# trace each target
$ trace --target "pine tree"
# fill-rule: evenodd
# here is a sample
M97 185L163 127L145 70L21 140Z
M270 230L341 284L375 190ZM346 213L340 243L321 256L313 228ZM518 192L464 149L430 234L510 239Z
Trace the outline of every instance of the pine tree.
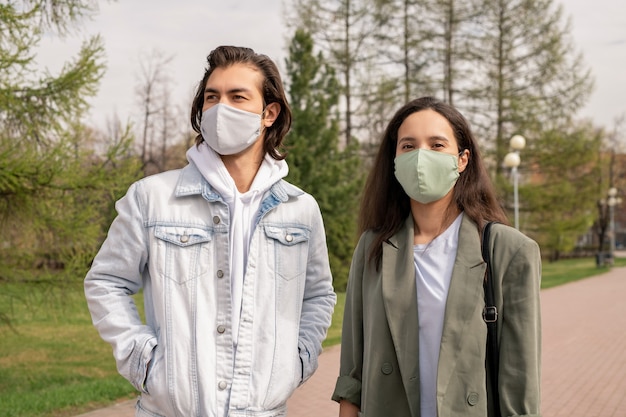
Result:
M354 144L340 150L337 108L339 86L332 68L325 62L322 54L314 55L312 37L304 30L296 30L289 49L289 55L286 61L288 90L293 113L293 123L292 128L286 140L288 151L289 175L287 179L311 194L318 200L324 220L331 265L334 277L335 288L340 291L345 289L352 251L356 240L356 222L358 199L363 177L360 168L360 160L357 155L358 147Z

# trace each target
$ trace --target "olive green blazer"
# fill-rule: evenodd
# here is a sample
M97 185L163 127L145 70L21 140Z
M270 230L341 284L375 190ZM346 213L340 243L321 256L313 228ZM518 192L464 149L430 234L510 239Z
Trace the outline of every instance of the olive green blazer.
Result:
M418 351L418 315L413 250L413 219L409 216L403 228L383 245L382 265L379 271L367 260L373 235L370 231L363 234L354 252L347 289L342 338L340 371L333 397L335 401L345 399L359 406L363 417L420 417L420 389ZM498 336L500 351L499 386L502 416L540 416L540 358L541 336L539 291L540 287L541 263L539 248L535 242L511 227L495 223L492 229L490 243L495 297L498 310ZM486 267L482 258L480 237L476 224L464 215L459 233L459 243L447 299L438 368L437 389L438 417L485 417L491 415L488 402L485 365L487 328L481 314L485 305L483 283Z

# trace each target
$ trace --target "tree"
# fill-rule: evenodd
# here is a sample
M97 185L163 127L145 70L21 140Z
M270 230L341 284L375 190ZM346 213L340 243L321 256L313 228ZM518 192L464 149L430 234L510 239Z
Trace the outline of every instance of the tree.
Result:
M0 121L4 138L11 136L42 145L49 145L60 136L67 126L78 119L88 108L87 99L96 93L98 83L104 72L103 56L104 52L101 39L96 35L85 42L74 61L66 63L59 75L52 75L47 71L35 67L32 50L39 44L44 27L39 26L43 20L55 25L50 30L56 29L60 31L67 30L66 21L60 21L61 16L56 15L67 9L69 19L80 10L87 7L84 2L67 0L62 2L31 1L15 2L0 5L0 67L2 71L0 78Z
M397 79L397 96L394 101L409 102L417 91L426 92L433 91L433 80L429 79L427 75L433 59L431 44L432 37L429 30L432 26L426 11L426 0L374 0L372 11L376 29L372 35L378 46L374 48L377 64L384 68L386 72L391 73L388 77Z
M532 181L520 189L520 200L527 219L526 230L535 237L542 249L550 252L550 260L557 261L563 252L572 251L579 237L589 230L595 217L595 206L598 199L598 181L601 167L598 163L599 147L603 137L603 133L589 124L578 124L566 130L561 129L547 131L535 141L527 156L531 167Z
M80 121L88 108L88 99L95 94L104 71L104 51L101 39L96 35L85 41L75 59L68 61L57 75L36 66L34 51L44 31L48 34L67 35L81 19L95 11L95 2L83 0L4 1L0 6L0 123L0 220L3 233L0 243L0 282L29 280L36 276L46 275L48 270L65 271L56 275L54 279L82 277L103 236L105 225L111 221L112 203L138 174L134 160L129 158L128 147L132 138L126 129L118 138L95 152L98 133L84 126Z
M616 118L614 122L614 126L612 130L604 134L603 141L598 145L601 147L598 153L598 163L601 168L597 180L597 218L594 223L593 228L598 240L598 251L602 253L605 249L605 245L607 236L610 232L610 208L608 204L608 190L615 187L622 196L626 185L626 169L623 163L619 163L620 158L623 162L624 141L624 124L626 120L626 116L623 115Z
M481 13L474 0L371 0L375 25L372 37L376 42L370 45L377 66L381 68L379 72L367 71L377 76L372 80L373 88L364 90L371 91L366 97L367 120L383 126L392 116L391 109L395 110L399 103L405 103L420 96L432 95L461 108L470 109L471 99L480 95L475 90L475 82L481 78L473 62L480 56L477 52L478 36L477 20ZM378 130L374 136L379 137L382 131Z
M360 131L363 135L358 138L367 158L372 158L378 148L379 140L388 122L400 105L420 95L434 95L436 88L435 81L431 77L434 54L430 29L433 23L426 12L426 0L371 0L368 9L371 16L368 20L372 21L368 42L363 46L370 51L360 54L368 56L364 73L369 76L360 78L360 85L354 89L362 93L357 97L362 101L358 106L361 110L361 115L366 122Z
M141 117L142 131L140 135L140 152L144 167L144 173L148 175L164 171L168 165L168 148L172 142L172 137L177 136L176 125L177 108L171 102L171 79L168 73L168 65L173 60L172 56L166 57L159 50L154 50L150 55L142 58L140 64L140 72L136 92L137 97L141 110Z
M484 0L481 9L482 13L480 23L482 30L482 59L475 62L484 72L483 78L477 81L483 97L480 114L474 114L475 122L480 122L483 137L494 138L493 148L496 161L502 161L507 150L507 142L514 132L525 132L524 136L531 141L545 131L563 128L569 124L573 116L584 104L592 89L592 78L572 43L569 22L563 19L563 8L550 0Z
M345 144L350 145L363 123L368 118L360 115L359 108L365 94L361 89L364 80L368 79L367 70L371 68L368 64L370 58L367 54L372 51L368 44L371 33L371 21L367 0L295 0L293 7L295 14L292 27L301 28L309 33L315 43L326 55L326 60L333 66L340 81L336 87L340 92L339 106L342 115L341 126Z
M428 0L425 5L431 24L428 30L428 36L431 40L433 55L430 77L437 82L442 99L452 105L458 106L471 114L473 110L473 103L477 97L482 97L482 92L476 88L478 83L485 75L480 73L480 66L475 63L484 59L484 50L481 46L481 36L480 23L483 12L479 0Z
M476 59L475 48L477 37L476 21L481 11L474 0L373 0L374 19L377 24L374 37L378 40L375 56L387 58L401 69L402 101L407 102L419 95L434 95L451 104L455 105L455 94L463 93L463 89L474 81L472 60Z
M331 265L336 290L345 290L352 251L356 238L356 217L359 191L363 185L357 146L353 144L342 149L339 145L339 132L337 116L338 86L333 69L325 62L322 53L314 55L312 36L303 30L296 30L289 48L289 55L286 61L288 90L293 113L293 126L286 140L289 152L287 159L290 167L288 179L314 196L319 204L324 218Z

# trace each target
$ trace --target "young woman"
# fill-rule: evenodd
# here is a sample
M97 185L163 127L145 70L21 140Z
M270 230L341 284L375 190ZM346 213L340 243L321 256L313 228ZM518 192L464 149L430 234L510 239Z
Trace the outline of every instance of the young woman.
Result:
M481 253L481 232L486 222L495 221L489 241L496 305L498 310L499 368L499 406L503 415L539 416L540 410L540 252L535 242L506 224L506 216L499 205L467 121L454 107L426 96L410 102L398 111L388 125L366 185L360 212L361 237L354 252L348 285L342 336L340 375L332 398L340 403L340 416L395 417L494 416L493 396L488 388L486 366L487 327L482 315L485 304L483 284L486 268Z

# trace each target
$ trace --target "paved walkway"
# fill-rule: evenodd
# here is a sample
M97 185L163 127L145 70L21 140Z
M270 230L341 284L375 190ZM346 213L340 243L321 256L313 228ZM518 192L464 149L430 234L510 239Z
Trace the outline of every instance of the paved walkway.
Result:
M541 293L543 329L542 417L626 417L626 266L595 277L545 290ZM325 350L321 356L319 369L310 380L297 390L288 403L288 417L337 417L339 406L330 399L339 367L339 345ZM111 407L84 414L77 417L134 417L134 400L124 402Z

